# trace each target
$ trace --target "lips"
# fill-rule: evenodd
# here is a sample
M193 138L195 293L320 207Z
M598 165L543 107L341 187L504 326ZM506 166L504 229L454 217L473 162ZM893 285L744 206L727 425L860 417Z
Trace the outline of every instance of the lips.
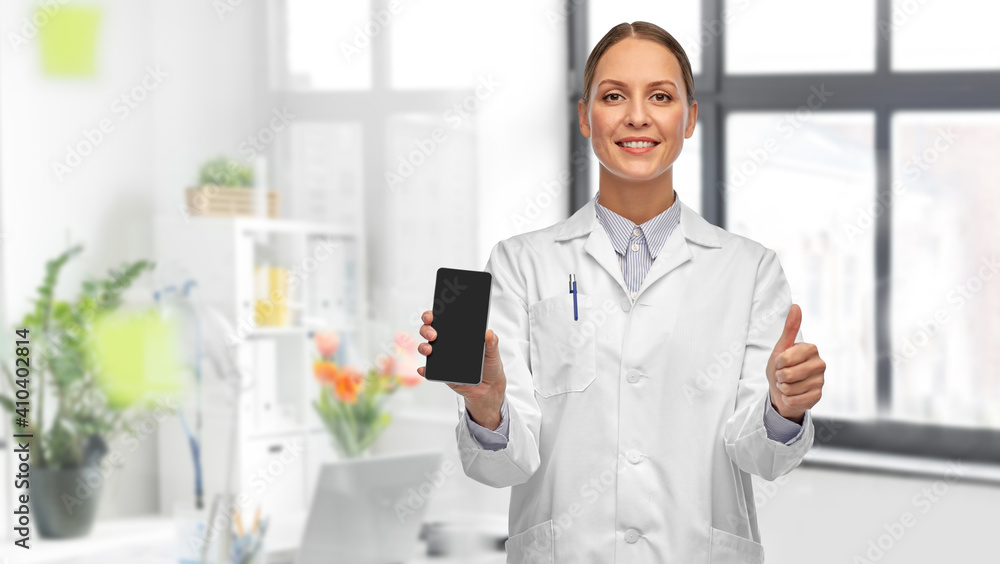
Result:
M629 137L616 141L615 144L623 148L634 148L632 149L651 148L657 146L659 142L649 138L643 137Z

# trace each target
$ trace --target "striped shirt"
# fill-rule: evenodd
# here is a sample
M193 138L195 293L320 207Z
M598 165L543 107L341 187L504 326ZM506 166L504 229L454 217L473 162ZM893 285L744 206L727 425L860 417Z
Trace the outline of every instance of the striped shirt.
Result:
M636 298L642 282L650 267L667 239L680 223L680 205L676 190L674 190L674 202L669 208L640 225L612 211L600 204L600 194L598 190L596 201L596 211L597 217L609 237L618 257L624 280L632 298Z

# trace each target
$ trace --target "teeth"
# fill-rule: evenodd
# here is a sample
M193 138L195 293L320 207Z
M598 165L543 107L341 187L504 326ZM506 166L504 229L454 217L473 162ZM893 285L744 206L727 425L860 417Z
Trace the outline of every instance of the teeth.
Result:
M656 143L650 142L623 142L618 144L621 146L631 148L641 148L652 147L656 145Z

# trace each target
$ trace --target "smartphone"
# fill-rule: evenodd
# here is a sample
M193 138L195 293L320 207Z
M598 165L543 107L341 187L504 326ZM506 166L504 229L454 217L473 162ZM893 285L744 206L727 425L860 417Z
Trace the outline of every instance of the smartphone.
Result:
M485 349L485 340L490 304L492 277L491 273L441 267L437 270L432 310L433 318L431 325L437 334L435 341L429 341L433 351L426 357L424 376L428 380L460 384L477 385L481 383Z

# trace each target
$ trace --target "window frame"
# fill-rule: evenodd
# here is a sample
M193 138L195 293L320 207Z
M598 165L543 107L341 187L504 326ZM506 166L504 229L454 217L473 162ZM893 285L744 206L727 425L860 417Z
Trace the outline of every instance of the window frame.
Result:
M892 202L891 119L899 111L1000 110L1000 71L891 71L891 26L879 26L879 22L891 22L892 0L875 0L876 71L862 73L725 75L726 24L722 16L726 0L701 0L701 21L720 21L719 34L702 49L702 73L694 77L702 142L702 217L718 226L726 228L725 172L726 118L733 112L760 111L793 111L803 104L803 92L827 82L837 94L827 99L822 109L875 112L876 194L891 209ZM891 409L892 387L890 308L892 288L884 282L891 280L891 212L876 216L875 234L876 416L871 420L815 417L816 445L882 454L914 456L924 458L1000 464L1000 430L905 422L888 418ZM583 85L583 75L589 44L587 38L588 0L580 0L568 20L570 143L571 196L568 213L572 214L590 200L589 160L593 156L586 139L579 134L576 108Z

